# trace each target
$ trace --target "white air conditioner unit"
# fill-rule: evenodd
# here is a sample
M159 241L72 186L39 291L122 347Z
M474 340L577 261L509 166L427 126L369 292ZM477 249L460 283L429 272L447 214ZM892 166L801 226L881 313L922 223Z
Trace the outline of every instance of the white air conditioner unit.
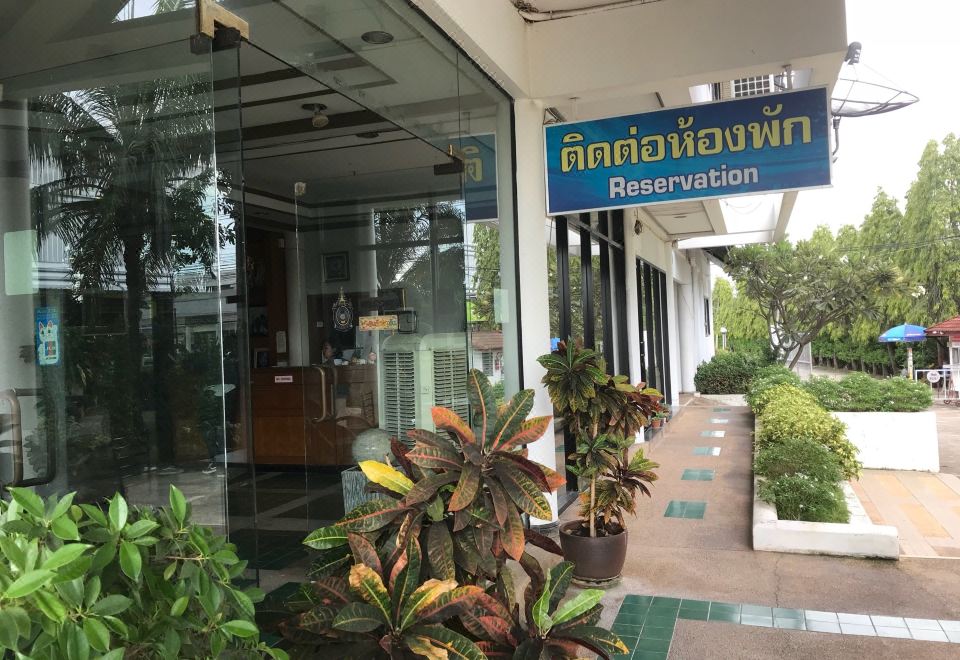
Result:
M468 369L467 340L463 333L439 333L421 336L400 334L393 335L384 341L379 361L380 369L380 427L404 441L408 430L416 428L435 430L432 420L431 409L436 406L450 408L466 420L468 413L467 381Z

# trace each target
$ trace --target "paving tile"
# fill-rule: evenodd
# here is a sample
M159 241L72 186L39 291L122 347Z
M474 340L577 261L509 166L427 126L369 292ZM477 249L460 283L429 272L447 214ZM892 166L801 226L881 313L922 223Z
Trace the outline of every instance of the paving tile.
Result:
M712 621L733 623L740 624L740 616L738 612L715 612L711 610L708 616L708 620Z
M729 419L725 418L710 418L709 421L710 424L727 424L729 423Z
M871 618L866 615L843 613L838 613L837 615L839 623L842 623L872 626Z
M614 623L611 629L616 635L623 637L639 637L642 630L642 625L634 625L618 623Z
M741 609L741 605L736 603L730 603L714 601L711 601L710 608L710 612L730 612L739 614Z
M706 430L700 432L700 437L706 437L721 438L725 437L725 430Z
M946 620L940 620L939 622L942 629L947 632L960 632L960 621Z
M872 622L875 627L892 627L907 628L906 624L903 618L899 617L879 616L871 616Z
M806 630L806 626L804 620L800 619L774 617L774 628L785 629Z
M709 620L708 613L707 611L691 610L687 610L680 608L678 618L689 620Z
M779 608L773 608L773 616L779 618L800 619L804 619L804 611L801 609Z
M638 650L632 655L632 660L666 660L668 656L666 651L661 652L655 651Z
M728 407L714 407L712 412L730 412L731 409Z
M903 638L911 639L910 631L906 627L876 626L875 627L878 636L882 637Z
M694 447L693 451L693 455L710 456L719 456L721 451L721 447Z
M628 649L630 654L635 650L636 644L639 638L638 636L626 636L618 635L620 639Z
M676 616L664 617L666 616L648 616L645 621L644 628L646 631L647 626L658 628L670 628L671 630L675 627L676 621ZM644 636L642 632L640 636Z
M636 650L660 652L666 653L669 649L670 645L670 640L655 639L649 638L640 638L637 643Z
M810 610L805 610L805 618L808 622L811 621L829 622L838 623L837 613L833 612L829 612Z
M653 598L652 596L644 595L637 595L632 594L624 596L623 604L645 604L649 605Z
M686 507L684 511L683 517L689 519L701 519L704 517L706 508L706 503L701 501L692 501L687 503Z
M680 605L680 609L694 610L699 611L709 611L710 601L687 599L682 599Z
M826 633L839 633L841 632L839 623L826 621L811 620L808 618L806 622L807 630L810 631Z
M673 517L682 518L687 504L683 501L671 500L668 504L664 513L664 517Z
M673 597L664 597L658 596L653 598L651 604L651 608L661 608L665 607L674 609L675 610L681 606L681 599Z
M942 630L940 626L939 621L931 619L921 619L905 618L905 621L908 627L912 630L933 630L940 631Z
M614 623L628 625L637 625L642 626L647 618L647 612L630 612L624 613L620 612L617 616Z
M841 622L839 625L843 634L867 636L876 636L875 628L871 625L866 625L850 623L845 623Z
M764 627L773 627L773 617L746 614L742 614L740 622L742 625L746 625Z
M946 634L950 642L956 643L960 643L960 632L956 631L948 631L944 634Z
M650 608L649 604L637 603L630 603L624 602L619 611L621 613L630 613L645 612Z
M749 615L771 617L773 616L772 609L771 607L745 604L741 606L741 615Z
M937 641L945 642L950 641L947 636L943 631L937 630L916 629L911 631L914 640Z
M641 638L665 640L671 640L673 635L674 629L673 627L658 627L649 625L645 625L642 631Z

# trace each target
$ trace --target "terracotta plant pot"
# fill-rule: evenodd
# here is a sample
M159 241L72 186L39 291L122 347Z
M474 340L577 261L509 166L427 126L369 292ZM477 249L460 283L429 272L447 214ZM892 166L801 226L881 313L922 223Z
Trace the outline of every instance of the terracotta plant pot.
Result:
M625 561L628 535L626 530L619 534L601 537L578 536L571 532L580 528L581 521L577 520L561 526L559 531L560 541L564 559L575 563L574 574L575 579L592 583L610 581L620 577Z
M660 428L662 424L662 419L660 418L654 418L651 423L652 428Z

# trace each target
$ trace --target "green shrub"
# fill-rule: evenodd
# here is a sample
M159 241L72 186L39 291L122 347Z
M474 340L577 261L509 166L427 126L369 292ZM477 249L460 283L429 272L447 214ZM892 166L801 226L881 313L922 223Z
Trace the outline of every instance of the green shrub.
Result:
M783 365L769 365L759 369L751 380L747 389L746 400L755 414L760 414L770 399L772 389L778 385L787 384L799 387L801 383L800 378L792 371Z
M285 652L271 649L258 641L259 633L254 621L254 602L263 598L258 589L241 590L231 582L245 570L246 563L239 560L234 546L208 528L190 523L190 506L180 491L171 486L168 509L131 508L119 494L112 499L106 512L90 504L72 505L74 493L44 501L29 489L11 488L12 502L0 502L0 656L45 659L100 657L115 660L134 658L274 657L286 658Z
M819 481L800 474L782 476L776 479L761 482L758 493L761 499L776 506L778 518L782 520L799 520L813 522L822 522L845 523L849 521L849 512L841 487L836 483Z
M822 444L838 457L844 478L857 478L862 467L856 459L856 449L845 437L845 425L816 403L812 395L801 389L791 385L784 384L774 387L770 392L770 401L759 418L760 428L756 438L756 446L761 450L766 446L794 439L813 441Z
M805 389L816 397L820 404L828 410L850 412L913 412L925 410L932 404L932 392L926 384L899 377L884 379L877 379L861 373L855 373L838 380L826 378L814 378L804 385Z
M787 439L785 441L767 446L758 452L754 466L754 471L758 476L769 479L776 479L783 476L791 476L801 474L818 481L833 483L839 482L843 477L838 458L824 445L804 439Z
M696 390L704 394L736 394L745 393L750 380L754 374L763 364L758 357L745 354L729 352L719 352L708 362L701 363L698 367L694 379Z

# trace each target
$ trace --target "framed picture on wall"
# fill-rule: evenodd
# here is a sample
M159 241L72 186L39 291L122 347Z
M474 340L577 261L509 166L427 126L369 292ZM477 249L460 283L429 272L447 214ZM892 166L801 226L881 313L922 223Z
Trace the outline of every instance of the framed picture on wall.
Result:
M268 349L254 349L254 368L261 369L269 367L269 361L270 353Z
M323 276L325 282L340 282L350 280L349 267L349 261L348 252L344 251L324 254L322 258Z

